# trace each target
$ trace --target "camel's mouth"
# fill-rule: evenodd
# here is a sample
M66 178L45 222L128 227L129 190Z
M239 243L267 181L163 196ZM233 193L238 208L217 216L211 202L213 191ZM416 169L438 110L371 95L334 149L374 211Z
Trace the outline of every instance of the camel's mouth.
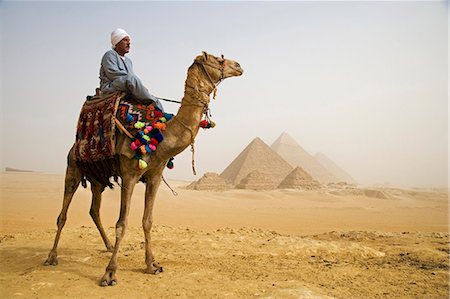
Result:
M233 75L236 76L240 76L242 75L244 71L238 63L236 63L236 65L230 67L233 71Z

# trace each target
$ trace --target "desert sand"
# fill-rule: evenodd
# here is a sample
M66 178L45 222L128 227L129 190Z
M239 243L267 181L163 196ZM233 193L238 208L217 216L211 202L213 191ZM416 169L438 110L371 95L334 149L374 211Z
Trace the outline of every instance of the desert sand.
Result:
M250 190L200 191L185 189L190 182L169 181L179 194L175 197L163 183L160 188L154 211L153 248L156 258L164 267L164 273L155 276L144 274L143 232L140 227L143 207L144 185L139 183L133 196L128 230L120 250L117 286L102 288L98 283L110 258L89 215L91 191L80 187L73 200L59 246L59 266L42 266L53 243L57 217L62 203L64 175L33 173L1 172L0 177L0 298L7 298L449 298L449 251L448 194L446 190L380 188L357 192L330 187L311 191L284 189L259 192ZM110 239L114 240L114 227L119 211L119 187L105 191L101 211L102 219Z

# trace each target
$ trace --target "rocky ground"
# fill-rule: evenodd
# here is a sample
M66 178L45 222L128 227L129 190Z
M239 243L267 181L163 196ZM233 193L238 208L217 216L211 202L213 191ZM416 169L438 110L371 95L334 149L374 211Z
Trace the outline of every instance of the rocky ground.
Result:
M119 260L118 285L113 287L99 287L98 283L111 254L103 249L103 244L95 227L68 228L64 232L59 246L59 266L43 266L54 237L54 230L38 231L3 235L0 240L0 293L3 298L202 298L449 298L449 235L445 233L428 233L398 232L394 233L361 231L335 232L306 236L281 234L274 231L246 228L236 229L202 230L158 225L153 228L154 254L166 270L157 276L144 274L143 234L140 228L130 228L122 244ZM108 233L113 239L114 229L109 227Z

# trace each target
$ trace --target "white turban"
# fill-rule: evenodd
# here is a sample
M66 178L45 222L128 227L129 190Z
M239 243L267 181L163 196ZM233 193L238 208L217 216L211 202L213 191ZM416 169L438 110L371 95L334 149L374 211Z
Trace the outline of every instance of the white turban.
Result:
M111 33L111 40L112 48L116 48L114 47L124 38L128 36L129 38L129 34L123 29L119 28L115 30Z

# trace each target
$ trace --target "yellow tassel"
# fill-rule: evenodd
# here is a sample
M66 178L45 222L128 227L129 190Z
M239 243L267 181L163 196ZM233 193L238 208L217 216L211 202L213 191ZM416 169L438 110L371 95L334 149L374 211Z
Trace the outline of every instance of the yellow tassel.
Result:
M139 121L137 122L136 122L134 126L136 129L140 129L144 127L145 125L145 123Z
M148 165L144 160L140 159L139 162L139 168L141 169L145 169Z

